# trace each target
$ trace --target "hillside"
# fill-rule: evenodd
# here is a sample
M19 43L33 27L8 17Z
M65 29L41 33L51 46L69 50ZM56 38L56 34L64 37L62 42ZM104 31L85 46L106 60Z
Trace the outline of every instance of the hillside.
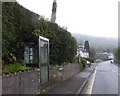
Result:
M88 40L90 45L90 47L94 47L95 49L99 51L103 51L107 49L107 48L111 50L112 50L117 47L118 43L118 42L117 38L110 38L100 37L85 35L76 33L72 33L72 34L76 39L78 44L80 44L84 42L86 40Z

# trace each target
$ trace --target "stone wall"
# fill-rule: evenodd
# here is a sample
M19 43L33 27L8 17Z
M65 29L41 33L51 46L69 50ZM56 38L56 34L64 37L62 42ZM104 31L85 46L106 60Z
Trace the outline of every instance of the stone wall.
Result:
M29 71L22 72L11 74L5 75L7 74L3 74L2 81L2 94L37 94L38 92L38 85L39 87L38 78L38 71L36 70L27 70Z
M27 71L14 73L12 74L3 74L2 79L2 94L38 94L38 91L39 93L41 87L40 84L40 70L29 70ZM62 66L51 67L50 65L50 70L49 72L50 76L50 80L49 84L50 84L49 86L56 84L61 81L64 80L65 80L72 76L80 71L80 65L78 64L66 64Z
M54 84L58 83L60 81L65 80L77 73L80 72L80 64L65 64L62 66L58 66L50 67L50 83L51 85Z
M66 79L70 77L79 72L80 72L80 64L68 64L64 66L63 69L63 73L62 71L64 79Z

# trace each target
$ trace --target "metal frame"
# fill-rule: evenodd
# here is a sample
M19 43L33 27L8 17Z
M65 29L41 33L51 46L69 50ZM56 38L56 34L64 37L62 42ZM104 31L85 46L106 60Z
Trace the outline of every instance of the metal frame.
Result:
M40 76L40 84L41 88L42 88L47 85L49 84L49 39L45 38L46 37L39 36L38 39L39 53L39 57L38 62L39 62L40 74L41 72L41 67L43 66L47 66L48 72L48 82L44 84L41 84L41 73ZM47 42L48 44L48 54L47 59L48 59L46 64L44 65L41 64L41 57L40 59L41 51L40 53L41 47L41 43L40 42L41 40Z
M39 88L44 88L45 86L49 84L50 76L49 76L49 39L46 38L41 36L34 36L34 37L32 37L29 39L29 41L27 45L28 46L28 48L32 47L32 48L35 48L35 50L37 52L37 55L35 55L36 53L35 54L33 53L33 56L35 56L35 57L33 57L33 60L34 58L37 58L37 62L31 63L31 64L30 63L26 63L26 65L28 65L28 66L34 66L34 67L38 67L40 69L40 78L39 79L41 79L39 80L40 84L39 84ZM47 46L48 49L47 49L47 61L44 63L41 62L41 52L42 50L41 50L41 41L46 42L48 46ZM44 66L47 66L47 75L48 76L46 80L48 80L47 82L45 82L45 85L44 82L41 82L42 79L41 72L43 72L41 71L41 68L43 68ZM30 60L30 56L29 56L29 60ZM37 43L37 46L36 43ZM34 49L33 50L34 51ZM35 44L35 45L34 45ZM35 46L36 46L36 47ZM44 74L44 73L43 73ZM43 83L43 84L42 84Z

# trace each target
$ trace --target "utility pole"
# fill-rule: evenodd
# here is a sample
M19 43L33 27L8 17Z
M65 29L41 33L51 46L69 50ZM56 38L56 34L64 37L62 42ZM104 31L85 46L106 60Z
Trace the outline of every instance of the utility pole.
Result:
M56 17L56 13L57 5L56 0L53 0L52 9L51 21L54 23L55 23Z

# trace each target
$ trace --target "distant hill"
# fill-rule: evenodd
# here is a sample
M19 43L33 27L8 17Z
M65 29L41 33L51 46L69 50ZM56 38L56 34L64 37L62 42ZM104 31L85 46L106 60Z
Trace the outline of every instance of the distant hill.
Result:
M78 44L80 44L84 42L86 40L90 41L89 42L90 47L94 47L97 51L105 51L106 49L110 49L111 51L115 48L117 47L118 43L118 42L117 38L110 38L100 37L85 35L77 33L72 33L72 37L73 35L76 39Z

